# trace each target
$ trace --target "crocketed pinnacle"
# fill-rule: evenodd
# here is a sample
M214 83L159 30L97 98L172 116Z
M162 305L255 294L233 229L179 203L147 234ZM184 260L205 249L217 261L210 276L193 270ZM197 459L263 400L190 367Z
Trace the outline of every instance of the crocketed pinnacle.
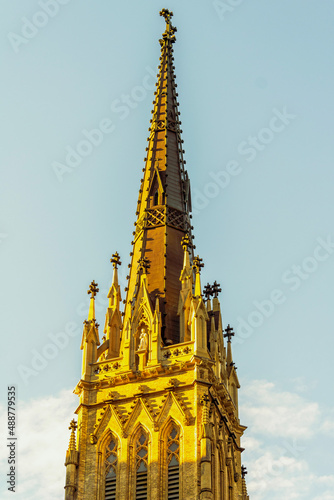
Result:
M77 428L77 423L73 418L72 421L70 423L69 430L71 430L70 438L69 442L68 451L75 451L76 449L76 436L75 432Z
M95 297L98 292L99 292L98 285L98 284L93 280L90 285L89 290L86 292L91 295L89 310L88 317L88 321L96 320L95 319Z

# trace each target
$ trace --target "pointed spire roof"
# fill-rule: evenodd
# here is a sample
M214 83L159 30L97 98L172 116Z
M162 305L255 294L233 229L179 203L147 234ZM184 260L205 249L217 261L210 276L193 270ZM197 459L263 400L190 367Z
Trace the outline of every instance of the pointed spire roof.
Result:
M113 273L112 284L109 291L108 295L109 301L109 308L118 309L119 309L120 299L121 301L120 287L118 283L118 266L122 264L118 252L117 252L111 256L113 257L109 260L113 265Z
M88 319L84 320L84 324L82 340L80 349L83 350L85 343L89 337L94 338L96 345L100 344L99 340L98 329L99 325L96 320L95 313L95 296L99 291L98 284L93 280L90 285L87 293L91 295L90 304L89 308Z
M69 430L71 430L70 438L69 442L68 451L75 451L76 449L76 434L75 434L77 427L77 423L73 418L72 421L70 423Z
M197 297L201 297L202 295L201 287L200 272L201 268L205 266L204 265L201 258L197 255L194 259L193 262L193 266L195 270L195 285L194 296Z
M227 371L228 375L229 375L234 365L232 355L231 339L235 334L232 327L231 327L229 323L227 327L225 330L224 338L227 338L227 360L226 358L227 366Z
M89 290L86 292L91 295L89 310L88 317L88 321L91 321L96 319L95 316L95 297L98 292L99 292L98 285L94 280L90 283Z
M179 342L179 319L177 315L179 292L181 287L179 279L183 266L184 253L181 244L182 239L187 233L192 242L190 218L191 204L189 178L184 166L183 151L177 96L174 69L173 47L176 29L172 23L173 12L164 9L159 13L166 20L166 26L160 42L161 48L160 62L152 113L144 172L140 188L136 214L137 218L133 242L132 259L128 281L125 314L125 322L131 315L139 288L142 258L150 261L150 270L147 276L147 287L153 307L157 294L160 299L160 308L163 320L162 333L163 339L171 343Z

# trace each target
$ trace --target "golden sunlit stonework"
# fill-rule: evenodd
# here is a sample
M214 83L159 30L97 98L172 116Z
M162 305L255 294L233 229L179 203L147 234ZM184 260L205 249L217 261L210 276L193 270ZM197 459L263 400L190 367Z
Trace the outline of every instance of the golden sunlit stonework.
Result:
M231 340L234 334L230 325L224 330L218 296L221 290L218 283L201 287L202 259L194 255L191 219L191 197L189 180L184 162L174 69L173 47L176 29L172 24L172 13L165 8L160 13L166 20L166 29L160 41L161 55L147 150L139 194L124 310L121 311L121 293L118 281L118 268L122 262L117 252L112 256L113 278L108 297L109 301L101 342L95 312L95 297L99 290L93 281L88 292L91 296L88 318L84 323L82 342L82 375L74 392L81 398L77 410L77 423L72 420L70 442L65 461L66 471L65 500L118 500L147 499L158 500L173 499L248 500L245 478L246 471L241 462L242 449L240 442L245 427L240 424L238 414L238 390L240 386L232 357Z

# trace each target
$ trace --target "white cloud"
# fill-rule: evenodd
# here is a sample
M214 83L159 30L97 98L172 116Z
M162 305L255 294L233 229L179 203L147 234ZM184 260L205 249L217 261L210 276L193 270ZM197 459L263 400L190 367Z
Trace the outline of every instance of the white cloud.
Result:
M320 412L318 404L313 402L308 401L296 393L279 391L275 388L274 384L266 381L254 381L243 388L242 399L243 403L241 407L244 420L252 427L253 432L259 432L263 435L266 434L278 437L282 437L309 438L315 432L315 423L319 420Z
M249 426L245 437L242 442L242 446L246 448L243 459L248 468L247 484L251 500L292 500L296 499L305 500L334 500L334 475L317 474L313 469L315 465L310 463L313 451L317 451L319 456L319 436L325 434L330 435L333 431L333 426L331 418L332 410L324 412L318 404L310 401L294 392L281 391L272 383L263 380L251 382L244 386L241 397L242 404L241 409L242 422ZM326 465L325 458L321 468L326 471Z
M61 394L19 403L17 414L17 473L17 487L14 495L16 500L63 500L64 494L65 468L64 464L70 433L68 429L70 421L78 404L78 397L73 394L71 390L63 390ZM8 472L7 451L2 449L0 457L1 470ZM7 490L8 485L4 484L1 487L1 498L13 498L13 493ZM5 422L5 410L2 406L0 410L0 421Z

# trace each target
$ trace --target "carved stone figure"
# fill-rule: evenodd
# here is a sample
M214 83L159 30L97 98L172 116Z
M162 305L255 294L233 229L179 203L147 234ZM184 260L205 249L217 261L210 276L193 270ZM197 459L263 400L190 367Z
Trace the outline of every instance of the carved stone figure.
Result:
M148 335L144 328L142 328L139 340L139 345L138 350L147 350L148 346Z

